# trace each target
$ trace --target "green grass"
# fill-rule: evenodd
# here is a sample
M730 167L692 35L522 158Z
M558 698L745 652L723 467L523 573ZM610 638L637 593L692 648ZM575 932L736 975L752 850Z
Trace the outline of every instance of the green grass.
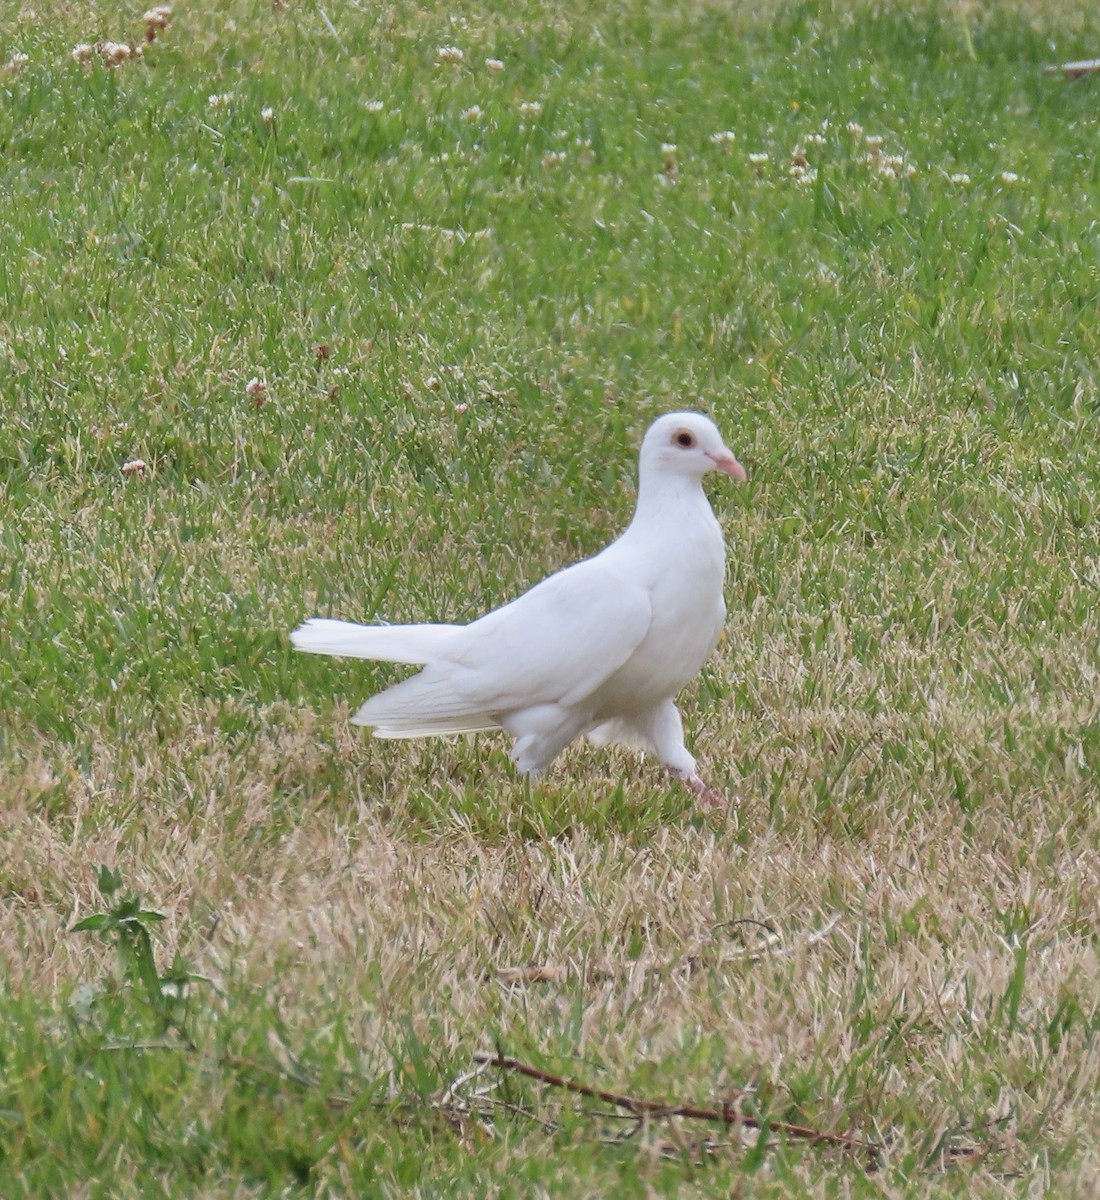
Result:
M1100 242L1095 82L1044 77L1042 65L1097 54L1094 6L783 4L766 13L720 4L399 6L195 2L134 63L79 65L76 44L142 38L141 12L43 1L0 18L0 948L0 1195L135 1196L400 1195L1093 1196L1100 1180L1100 616ZM631 513L635 448L651 417L678 406L707 409L748 468L749 484L710 489L730 546L728 636L683 703L695 753L737 807L707 812L632 756L577 748L528 792L497 740L374 743L347 726L348 709L396 674L390 667L293 656L286 633L305 616L466 621L607 541ZM642 1098L721 1107L890 1144L877 1173L840 1151L779 1138L765 1147L686 1120L632 1127L587 1100L492 1071L464 1081L476 1053L497 1048L561 1075ZM101 863L165 918L140 936L71 927L123 901L96 888Z

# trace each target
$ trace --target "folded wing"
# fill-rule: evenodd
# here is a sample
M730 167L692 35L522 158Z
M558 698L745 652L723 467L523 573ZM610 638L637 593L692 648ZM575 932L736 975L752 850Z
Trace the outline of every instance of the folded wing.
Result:
M648 591L599 556L553 575L511 603L464 627L458 627L418 674L367 700L354 718L355 723L373 726L378 736L409 737L431 733L466 732L498 726L500 715L542 705L578 706L629 659L644 639L652 620Z

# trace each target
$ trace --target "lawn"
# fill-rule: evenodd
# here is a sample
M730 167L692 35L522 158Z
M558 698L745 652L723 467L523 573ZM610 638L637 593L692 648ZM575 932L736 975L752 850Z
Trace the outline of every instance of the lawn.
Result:
M1100 54L1100 17L1093 4L652 3L366 4L345 0L198 0L144 21L140 7L11 0L0 19L0 1062L0 1196L10 1197L523 1196L1096 1197L1100 1178L1100 78L1069 82L1042 67ZM577 745L530 787L512 772L503 737L372 742L347 717L401 668L294 655L286 635L302 618L468 621L605 543L630 519L639 439L654 416L677 407L708 411L746 467L749 482L707 481L729 547L727 635L682 704L694 753L730 803L710 810L638 756Z

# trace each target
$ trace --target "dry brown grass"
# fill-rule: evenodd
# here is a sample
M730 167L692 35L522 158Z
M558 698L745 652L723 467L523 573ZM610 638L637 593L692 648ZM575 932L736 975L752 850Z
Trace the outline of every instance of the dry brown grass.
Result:
M1041 1171L1044 1147L1095 1134L1100 1057L1091 1018L1070 1025L1058 1046L1044 1036L1069 996L1085 1007L1100 991L1094 920L1100 908L1100 855L1089 781L1022 791L995 784L1017 773L998 735L1004 719L963 721L941 708L945 734L985 799L964 816L943 775L880 757L882 733L829 698L764 723L708 712L707 750L734 745L754 766L739 780L740 806L694 816L686 798L643 833L592 823L586 809L626 770L631 807L653 804L654 779L629 764L578 751L536 795L535 814L495 754L360 744L338 711L322 729L310 711L280 705L264 713L259 734L236 752L201 711L174 745L99 742L96 760L82 768L43 752L7 790L1 835L10 849L0 943L13 987L61 995L97 971L98 950L64 931L95 905L93 865L116 862L130 883L169 915L163 941L188 955L198 970L267 997L303 1044L317 1037L318 1014L343 1013L368 1059L393 1041L396 1023L410 1022L441 1059L461 1059L497 1041L509 1050L558 1062L610 1084L701 1103L753 1086L787 1092L799 1079L814 1094L797 1097L819 1125L886 1139L907 1121L938 1135L989 1149L992 1173ZM1022 942L1027 944L1026 983L1012 1021L1004 1009ZM836 780L825 804L807 795L820 779ZM841 769L837 746L865 744ZM347 790L327 785L335 755ZM899 717L888 735L900 746L910 734ZM477 794L493 790L491 816L478 809Z

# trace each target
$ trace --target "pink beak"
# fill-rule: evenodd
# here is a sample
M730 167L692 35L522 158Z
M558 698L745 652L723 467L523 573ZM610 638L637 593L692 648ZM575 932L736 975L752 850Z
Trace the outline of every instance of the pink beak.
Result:
M730 476L736 480L743 482L746 478L746 472L738 460L731 454L727 452L723 455L708 455L714 464L716 469Z

